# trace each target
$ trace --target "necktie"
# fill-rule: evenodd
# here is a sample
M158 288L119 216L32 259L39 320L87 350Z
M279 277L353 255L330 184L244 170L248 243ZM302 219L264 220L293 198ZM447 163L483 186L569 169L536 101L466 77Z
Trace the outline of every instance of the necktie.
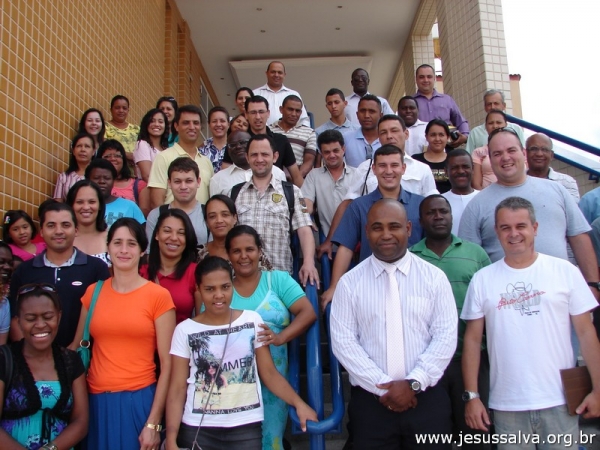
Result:
M395 265L389 265L385 268L387 275L386 310L386 338L387 374L395 380L404 379L406 373L404 357L404 349L403 328L401 307L399 291L395 273L397 269Z

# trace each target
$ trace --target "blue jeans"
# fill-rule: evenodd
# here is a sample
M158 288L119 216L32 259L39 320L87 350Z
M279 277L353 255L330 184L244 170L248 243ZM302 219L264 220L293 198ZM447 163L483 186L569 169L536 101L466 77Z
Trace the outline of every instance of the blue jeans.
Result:
M493 419L496 433L499 439L514 439L508 442L500 440L498 444L498 449L507 450L535 449L544 450L572 448L577 449L576 441L579 437L578 416L569 416L566 405L562 405L541 410L519 411L493 411Z

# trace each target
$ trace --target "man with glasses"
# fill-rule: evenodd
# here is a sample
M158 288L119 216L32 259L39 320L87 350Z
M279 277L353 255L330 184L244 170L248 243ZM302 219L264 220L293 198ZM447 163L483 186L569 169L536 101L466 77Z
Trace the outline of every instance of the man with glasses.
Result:
M359 100L356 115L360 124L360 129L345 134L346 148L346 153L345 157L347 165L356 168L364 161L372 158L374 153L381 145L379 139L377 127L379 120L382 116L382 105L379 98L370 94L366 94Z
M528 171L527 174L532 177L543 178L558 182L570 193L578 204L580 197L577 182L574 178L568 175L554 171L550 166L554 156L552 141L548 136L542 133L536 133L529 137L526 142L526 151Z
M360 99L366 95L372 95L368 92L368 88L370 81L369 75L367 71L361 68L357 68L352 72L351 79L351 84L353 88L353 93L346 98L347 104L345 108L345 115L350 121L358 125L359 121L357 117L358 106ZM377 97L381 104L381 110L382 114L393 114L394 112L385 98L381 97Z
M525 153L517 133L510 128L499 128L490 133L488 142L490 162L497 181L480 192L467 206L462 216L459 228L459 237L480 245L486 250L492 262L498 261L505 255L495 230L494 213L497 204L506 198L516 196L524 198L532 203L538 217L539 226L535 245L536 251L568 260L567 241L571 247L580 270L597 298L599 297L598 283L599 279L597 263L590 238L587 233L590 227L573 198L561 184L549 180L527 176L525 169ZM513 243L518 244L519 239L516 235Z
M210 183L210 196L218 194L228 195L234 185L241 183L251 181L252 173L247 157L247 146L251 137L249 133L242 131L235 131L227 137L227 151L233 163L228 167L215 174ZM273 165L272 172L274 179L286 181L285 173L277 167Z
M25 285L36 283L45 283L55 288L61 302L62 314L55 342L59 345L65 347L73 344L76 348L80 343L73 343L81 309L81 298L89 286L97 281L107 279L110 275L107 265L98 258L90 256L75 248L73 244L77 231L77 222L74 212L68 204L55 202L47 205L40 210L40 235L46 244L46 250L18 266L11 279L9 297L12 317L10 333L11 340L16 341L23 337L17 322L16 300L18 291Z

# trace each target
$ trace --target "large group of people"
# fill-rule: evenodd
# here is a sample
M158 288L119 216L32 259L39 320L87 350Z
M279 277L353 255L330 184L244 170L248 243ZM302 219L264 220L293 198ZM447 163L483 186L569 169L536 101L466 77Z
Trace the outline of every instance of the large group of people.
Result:
M491 432L577 435L577 419L567 413L558 370L574 367L581 352L592 378L593 390L576 409L587 417L600 417L600 315L595 311L600 295L600 197L595 190L580 199L575 179L552 169L552 140L542 133L525 137L519 126L506 122L504 93L495 89L484 92L485 123L472 129L451 96L435 91L435 70L426 63L415 70L416 94L399 99L396 113L385 98L369 93L369 74L359 67L351 75L352 94L333 87L324 95L329 120L313 129L300 94L284 85L285 65L275 60L266 69L267 84L254 90L242 86L236 93L237 116L216 105L206 115L211 136L200 143L203 112L195 105L179 105L174 97L161 97L137 125L129 122L129 99L119 94L110 101L110 121L96 107L84 111L72 142L67 170L59 175L53 196L38 206L39 229L25 210L5 211L0 245L0 448L57 450L69 448L167 450L182 448L279 450L290 447L284 438L289 404L296 409L303 429L318 416L288 385L288 343L303 334L318 318L303 290L309 283L320 289L323 311L331 303L332 350L349 375L351 391L346 449L417 448L420 435L475 435L474 449L489 449ZM330 286L321 286L317 261L323 254L332 271ZM299 241L298 268L294 274L293 240ZM431 442L428 447L450 449L452 442ZM92 350L89 365L77 353Z

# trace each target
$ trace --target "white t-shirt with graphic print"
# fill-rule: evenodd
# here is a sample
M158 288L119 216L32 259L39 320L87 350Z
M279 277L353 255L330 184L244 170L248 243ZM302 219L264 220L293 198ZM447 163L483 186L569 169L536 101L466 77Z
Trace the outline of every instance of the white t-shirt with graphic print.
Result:
M579 270L566 260L539 253L535 263L524 269L512 269L502 259L482 269L475 274L470 284L460 318L471 321L485 316L488 350L490 357L490 408L505 411L519 411L543 409L565 404L559 370L574 367L575 362L571 345L571 323L570 316L584 313L596 307L597 303Z
M257 333L262 329L258 326L264 322L256 312L244 310L240 316L229 325L210 326L188 319L177 325L172 340L170 354L190 359L190 369L186 399L182 421L189 426L198 427L203 414L202 426L228 428L263 421L263 409L260 383L255 360L255 349L263 345L257 340ZM218 370L229 330L229 337L221 371ZM214 382L212 393L209 397L210 387Z

